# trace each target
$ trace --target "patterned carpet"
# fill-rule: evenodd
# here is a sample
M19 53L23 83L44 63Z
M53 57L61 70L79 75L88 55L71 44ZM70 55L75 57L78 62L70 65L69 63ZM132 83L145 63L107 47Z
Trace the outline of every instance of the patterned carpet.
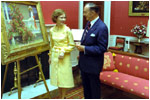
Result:
M102 85L101 88L101 99L143 99L139 97L129 93L125 92L122 91L107 85L103 84L100 85ZM84 99L83 94L83 89L82 85L78 85L80 86L77 86L73 88L68 90L67 93L66 99ZM58 89L56 90L50 92L51 99L59 99L59 91ZM48 96L46 95L42 95L40 96L39 96L33 99L48 99Z
M122 91L107 85L103 84L101 84L101 93L102 91L101 95L101 99L143 99L139 97L129 93L125 92ZM79 86L72 89L68 90L66 99L84 99L83 94L83 89L82 85ZM59 93L57 93L57 96L52 99L58 99L59 95Z
M77 87L76 87L67 91L67 94L66 99L84 99L83 96L83 87L81 86ZM59 97L59 93L56 94L58 95L54 95L53 94L52 99L58 99ZM57 92L58 92L58 91L57 90Z

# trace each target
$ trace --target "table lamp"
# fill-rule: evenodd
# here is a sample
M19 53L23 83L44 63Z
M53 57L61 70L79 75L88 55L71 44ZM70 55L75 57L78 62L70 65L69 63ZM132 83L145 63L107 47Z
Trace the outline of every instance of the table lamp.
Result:
M148 19L147 30L146 36L149 37L149 21Z

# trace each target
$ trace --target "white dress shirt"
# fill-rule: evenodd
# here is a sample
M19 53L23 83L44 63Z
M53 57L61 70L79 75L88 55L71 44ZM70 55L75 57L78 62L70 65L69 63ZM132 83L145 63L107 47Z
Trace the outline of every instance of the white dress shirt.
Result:
M90 25L90 29L99 18L99 16L90 22L91 26Z

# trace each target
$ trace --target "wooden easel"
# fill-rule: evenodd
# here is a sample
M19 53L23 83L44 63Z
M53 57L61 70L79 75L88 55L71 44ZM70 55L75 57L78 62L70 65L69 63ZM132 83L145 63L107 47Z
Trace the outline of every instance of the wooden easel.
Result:
M41 72L41 76L44 82L44 84L46 88L49 98L50 98L50 93L47 85L45 79L42 69L41 64L38 58L37 53L35 56L37 64L37 65L26 70L22 72L20 72L20 60L16 60L17 64L17 76L18 90L18 99L21 99L21 75L29 71L38 67L39 68L39 72ZM7 62L5 71L4 75L4 79L2 84L1 97L2 99L5 84L6 79L7 75L8 68L8 64Z

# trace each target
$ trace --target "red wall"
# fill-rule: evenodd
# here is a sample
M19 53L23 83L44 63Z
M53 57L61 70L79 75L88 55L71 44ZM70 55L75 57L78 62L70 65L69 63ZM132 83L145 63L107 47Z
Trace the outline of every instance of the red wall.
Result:
M79 1L40 1L43 14L44 20L45 20L45 24L54 24L51 19L52 12L56 9L64 9L65 13L66 11L67 19L66 23L70 28L74 28L77 29L78 27L78 15Z
M140 16L128 16L129 2L130 1L112 1L111 4L111 15L110 30L110 34L113 35L133 36L135 36L134 34L130 32L133 27L137 24L143 23L143 24L147 25L147 22L149 18L147 15L146 17ZM41 1L41 5L44 19L45 20L45 24L54 24L51 19L51 15L54 10L59 8L64 9L67 15L67 19L66 24L71 28L77 29L78 27L78 15L79 1Z
M129 2L127 1L112 1L111 4L111 14L110 33L112 35L116 35L131 36L135 36L134 34L130 32L133 27L137 24L143 23L143 24L147 25L147 24L149 17L145 16L147 17L139 16L128 16Z

